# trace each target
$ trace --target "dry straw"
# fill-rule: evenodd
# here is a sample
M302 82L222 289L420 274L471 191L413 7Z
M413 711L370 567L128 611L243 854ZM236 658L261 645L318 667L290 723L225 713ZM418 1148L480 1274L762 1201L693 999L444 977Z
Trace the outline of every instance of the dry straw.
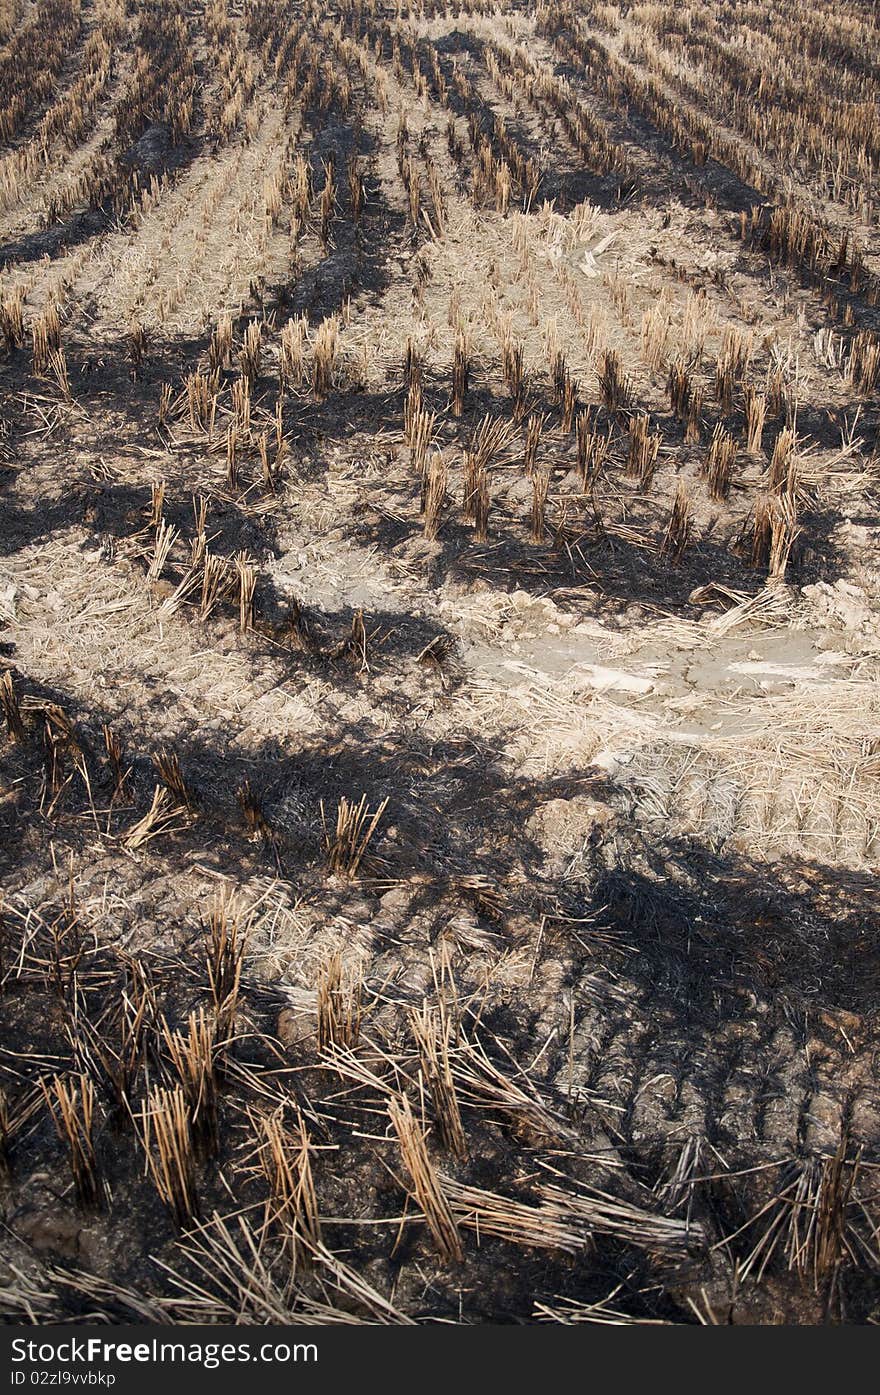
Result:
M402 1161L410 1179L413 1197L422 1211L442 1262L446 1263L463 1260L463 1252L457 1224L437 1173L429 1157L424 1130L414 1116L408 1100L403 1095L389 1099L388 1110L399 1143Z
M326 821L323 800L320 808L327 860L330 869L335 873L349 877L355 877L359 870L368 846L376 831L389 802L387 797L383 799L377 809L371 813L367 803L367 796L363 795L357 805L343 795L338 802L335 827L331 832Z
M26 740L26 731L21 706L15 690L11 673L7 670L0 678L0 701L9 734L12 740L19 744L24 744Z
M214 1007L217 1041L223 1041L232 1035L238 1005L245 940L233 904L220 896L212 908L205 934L205 961L209 988Z
M94 1129L96 1096L94 1084L86 1075L67 1078L55 1074L49 1085L41 1081L42 1091L60 1138L66 1143L70 1167L78 1200L85 1206L93 1206L99 1202L101 1194L98 1165L94 1143Z
M661 554L676 563L680 561L687 547L690 536L690 522L691 500L690 490L684 480L679 480L669 521L659 549Z
M174 1031L163 1020L162 1031L165 1046L174 1067L189 1110L193 1136L197 1146L206 1154L215 1152L219 1142L217 1076L217 1047L215 1039L215 1022L201 1006L189 1015L186 1032Z
M436 539L442 520L443 511L447 496L447 468L445 459L439 451L434 451L424 473L424 485L422 493L423 526L425 538L432 541Z
M362 1005L362 976L360 968L345 962L341 953L337 951L328 958L321 967L318 978L317 995L317 1038L319 1052L324 1053L333 1047L352 1048L357 1045L360 1032Z
M139 1116L142 1128L142 1142L148 1171L160 1197L182 1228L194 1219L197 1213L196 1169L192 1133L192 1122L184 1091L180 1086L169 1090L154 1086Z
M264 1218L264 1229L273 1229L279 1233L293 1273L311 1263L322 1246L322 1233L311 1161L312 1145L300 1111L296 1108L292 1127L285 1122L286 1110L281 1104L277 1109L252 1121L256 1132L259 1163L268 1192Z
M425 1000L420 1011L411 1013L410 1022L418 1046L421 1070L430 1094L433 1112L440 1140L444 1147L457 1158L464 1159L467 1155L467 1145L455 1083L450 1063L457 1033L455 1022L441 993L438 1006L432 1009Z
M726 499L729 493L737 452L736 439L718 422L713 435L707 457L707 468L709 492L711 497L718 500Z

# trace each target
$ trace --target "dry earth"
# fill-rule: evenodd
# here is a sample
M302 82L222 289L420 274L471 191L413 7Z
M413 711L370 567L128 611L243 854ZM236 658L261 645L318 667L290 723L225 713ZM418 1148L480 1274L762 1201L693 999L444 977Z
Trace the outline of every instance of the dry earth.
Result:
M471 1322L875 1322L880 1314L877 865L880 854L880 465L876 454L880 241L872 186L880 41L871 4L841 4L421 6L94 0L6 0L0 7L0 327L3 337L0 460L0 1102L0 1305L14 1321Z

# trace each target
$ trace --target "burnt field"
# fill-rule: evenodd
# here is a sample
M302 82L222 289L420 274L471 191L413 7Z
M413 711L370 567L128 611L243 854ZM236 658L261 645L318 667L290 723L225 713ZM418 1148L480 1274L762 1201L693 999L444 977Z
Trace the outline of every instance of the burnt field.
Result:
M474 1323L875 1323L880 1317L877 864L880 859L880 456L880 233L876 195L880 35L870 3L400 5L242 0L0 0L0 1308L13 1322Z

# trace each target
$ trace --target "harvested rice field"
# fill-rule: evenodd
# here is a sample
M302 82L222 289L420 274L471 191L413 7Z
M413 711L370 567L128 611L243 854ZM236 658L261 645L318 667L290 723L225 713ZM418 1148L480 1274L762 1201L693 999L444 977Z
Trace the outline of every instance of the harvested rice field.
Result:
M10 1323L337 1324L865 1324L880 1321L880 948L876 873L880 856L880 160L878 15L869 0L526 4L428 0L0 0L0 1309Z

